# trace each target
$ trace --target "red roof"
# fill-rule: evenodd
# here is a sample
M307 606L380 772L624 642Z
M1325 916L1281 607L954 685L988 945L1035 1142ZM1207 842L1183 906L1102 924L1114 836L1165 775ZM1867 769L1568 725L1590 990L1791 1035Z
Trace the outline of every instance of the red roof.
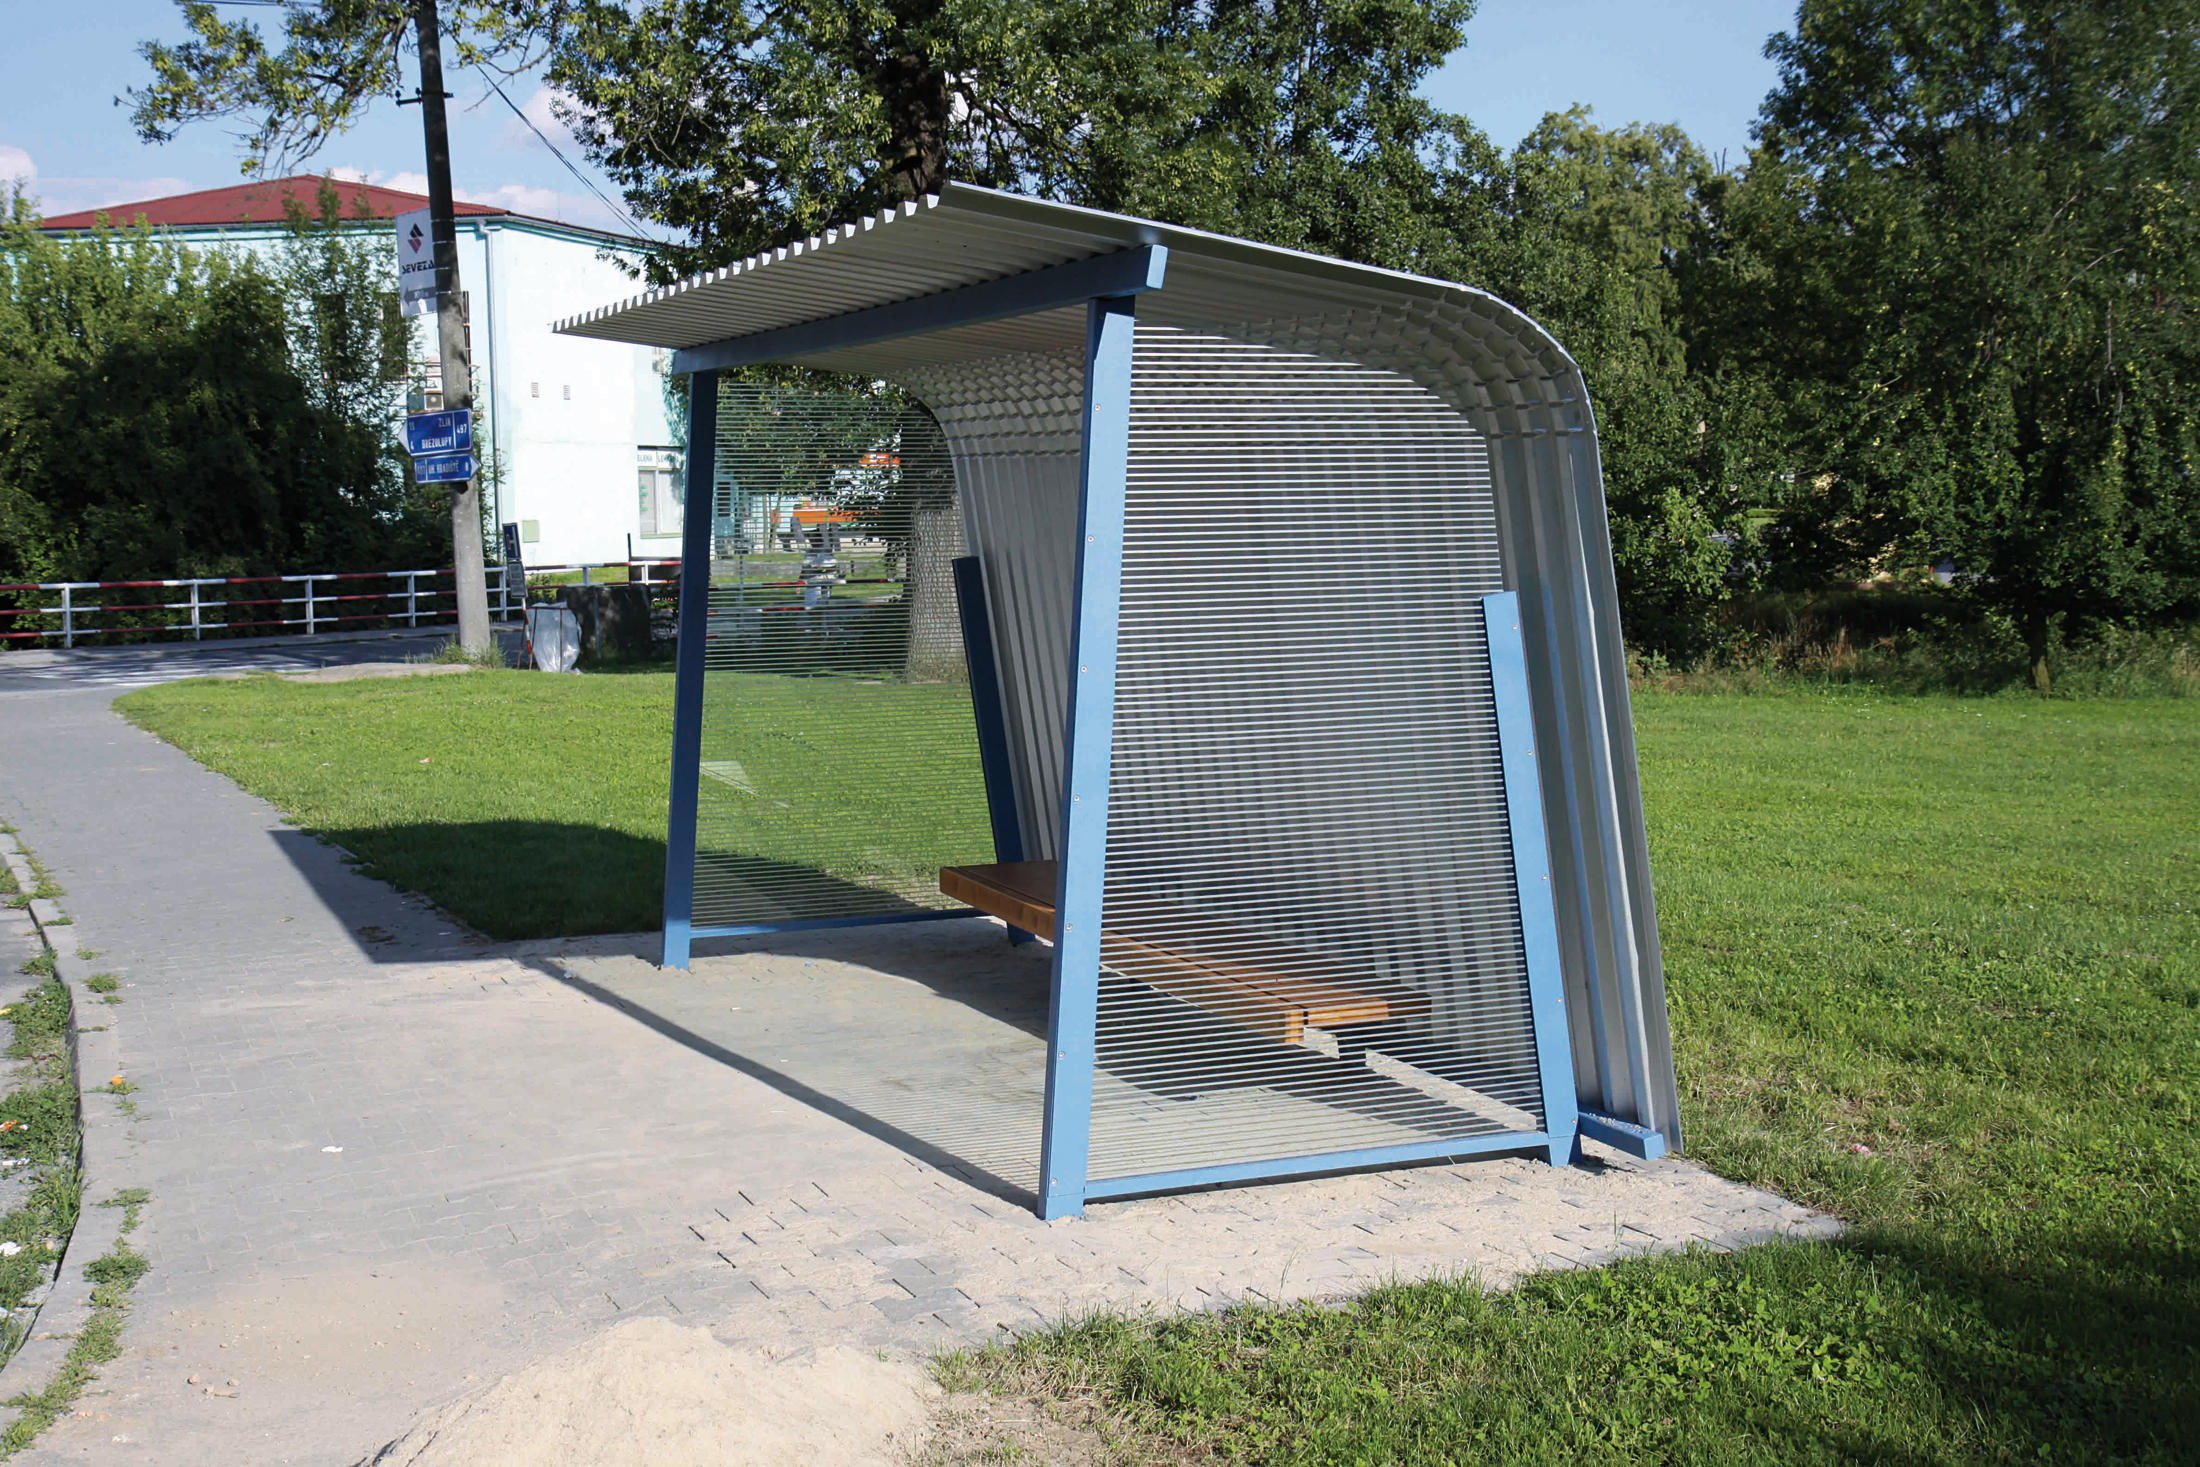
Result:
M368 184L337 180L306 174L178 195L45 218L41 226L47 229L82 229L94 227L102 214L116 225L130 225L141 220L154 226L216 226L246 224L279 224L285 221L287 202L294 199L310 211L317 208L319 191L325 181L334 182L346 218L359 216L363 204L366 217L385 219L430 206L426 196ZM511 211L457 200L453 211L460 216L505 216Z

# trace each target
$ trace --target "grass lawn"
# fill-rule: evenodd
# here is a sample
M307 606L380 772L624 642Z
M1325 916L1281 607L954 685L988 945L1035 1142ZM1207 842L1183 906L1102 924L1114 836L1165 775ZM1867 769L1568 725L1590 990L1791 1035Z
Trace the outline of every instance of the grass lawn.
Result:
M1643 695L1637 717L1690 1152L1713 1168L1837 1211L1854 1225L1849 1239L1547 1275L1500 1295L1457 1283L1405 1284L1339 1310L1259 1310L1164 1322L1099 1319L962 1362L967 1377L1101 1402L1132 1459L1301 1463L2200 1462L2200 703L1884 697L1853 690L1745 696ZM371 868L501 935L637 928L654 922L670 697L663 675L567 679L503 673L383 684L171 684L123 700L131 716L365 857Z
M310 686L270 678L172 683L121 699L123 712L358 857L366 873L428 896L476 928L500 939L656 929L661 921L672 694L669 672L554 678L517 670ZM714 764L739 750L738 789L721 780L704 781L702 826L739 859L737 874L820 868L811 885L856 884L934 900L942 851L950 862L990 859L990 837L964 687L845 678L799 678L713 673L713 690L740 684L712 713L703 757Z

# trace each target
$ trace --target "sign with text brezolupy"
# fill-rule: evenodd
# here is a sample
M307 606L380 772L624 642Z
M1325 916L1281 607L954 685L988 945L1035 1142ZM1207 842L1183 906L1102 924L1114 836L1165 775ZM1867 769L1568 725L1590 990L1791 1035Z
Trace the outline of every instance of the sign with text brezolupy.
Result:
M472 412L465 409L410 414L405 420L405 437L408 454L416 458L432 455L470 452L472 448Z
M430 210L419 210L397 215L395 219L399 272L401 312L407 316L432 313L437 309L437 277Z

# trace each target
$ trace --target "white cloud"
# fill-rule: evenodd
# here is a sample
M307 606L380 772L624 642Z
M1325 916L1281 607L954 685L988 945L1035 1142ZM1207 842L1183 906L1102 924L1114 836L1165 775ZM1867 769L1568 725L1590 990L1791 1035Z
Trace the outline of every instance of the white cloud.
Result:
M144 201L205 188L207 184L171 176L143 178L105 177L40 177L33 155L23 148L0 143L0 183L22 182L44 216L53 216Z

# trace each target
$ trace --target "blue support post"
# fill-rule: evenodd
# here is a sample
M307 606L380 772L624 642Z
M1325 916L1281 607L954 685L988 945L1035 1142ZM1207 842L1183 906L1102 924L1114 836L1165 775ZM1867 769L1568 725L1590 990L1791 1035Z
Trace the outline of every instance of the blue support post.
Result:
M1079 1214L1086 1198L1112 746L1135 312L1134 296L1097 297L1089 303L1083 403L1076 596L1058 890L1038 1213L1046 1219Z
M952 562L984 786L987 799L996 862L1017 862L1024 859L1003 704L981 565L976 555L957 558Z
M664 896L664 932L661 967L688 969L693 935L693 902L706 644L708 628L718 372L704 369L690 376L681 580L679 589L674 722Z
M1543 810L1518 594L1506 591L1482 598L1518 904L1551 1165L1570 1165L1576 1149L1579 1114Z
M986 793L996 862L1019 862L1024 859L1019 812L1014 784L1005 715L981 562L976 555L957 558L952 562L984 786ZM1007 930L1012 945L1034 941L1033 934L1010 924Z

